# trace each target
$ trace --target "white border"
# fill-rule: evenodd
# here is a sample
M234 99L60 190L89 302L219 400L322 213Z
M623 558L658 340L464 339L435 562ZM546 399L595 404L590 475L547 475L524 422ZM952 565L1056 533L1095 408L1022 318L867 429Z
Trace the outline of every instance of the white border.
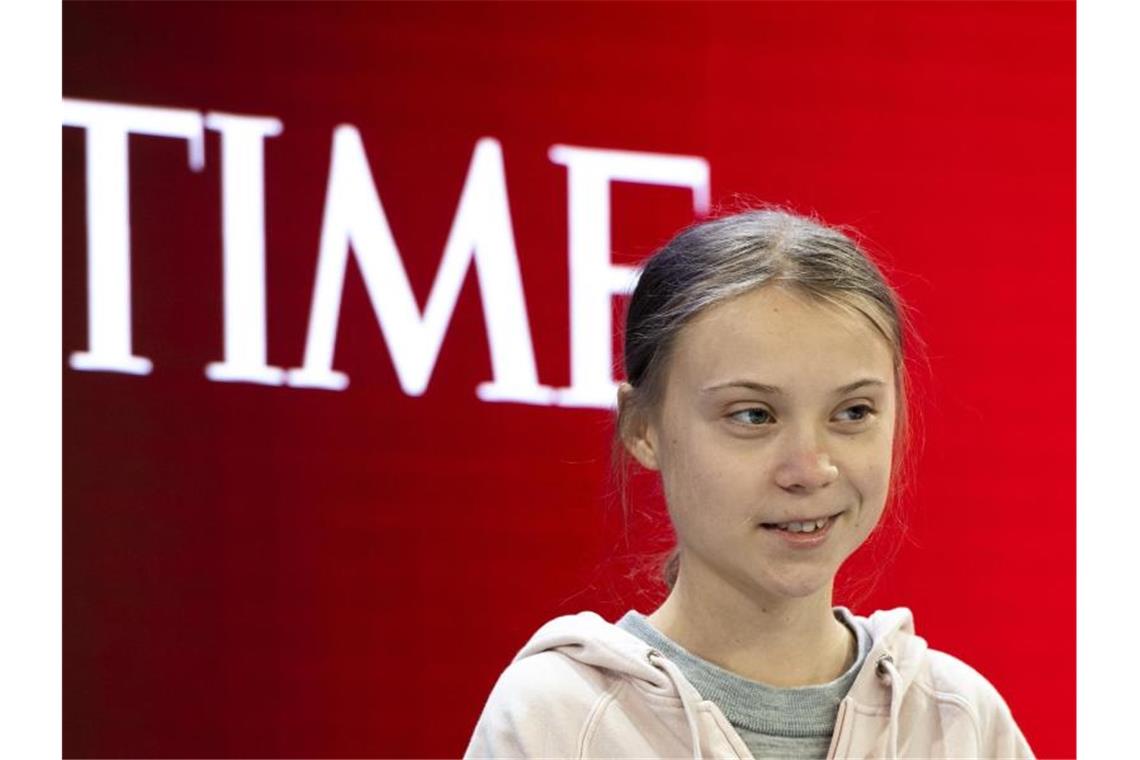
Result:
M0 242L0 407L3 411L0 459L0 595L3 623L0 627L0 756L8 758L61 757L61 703L61 192L60 187L61 7L51 3L24 3L0 12L0 71L5 72L4 115L0 122Z
M1129 478L1140 471L1137 460L1140 425L1134 417L1140 410L1140 373L1137 358L1140 342L1140 237L1137 233L1140 125L1136 76L1140 69L1136 31L1140 26L1136 4L1083 1L1077 5L1078 25L1078 210L1077 292L1078 312L1077 440L1078 660L1078 755L1086 758L1119 757L1135 749L1135 686L1140 680L1136 587L1140 574L1140 494ZM1041 413L1063 413L1066 401L1058 398L1058 407Z
M1136 472L1140 378L1137 356L1140 339L1140 238L1133 228L1140 201L1140 134L1135 79L1140 63L1134 32L1140 25L1136 4L1081 1L1078 6L1078 738L1080 757L1111 757L1133 744L1132 692L1140 673L1134 654L1138 615L1134 597L1140 529L1140 499L1129 477ZM0 754L6 757L61 757L61 638L60 191L59 105L61 8L57 5L33 3L20 6L18 22L9 10L0 26L0 70L10 72L0 146L4 169L0 185L0 203L5 219L0 257L0 316L6 348L0 379L5 413L0 461L0 584L6 623L0 627L3 679L0 689L0 714L5 715ZM1067 401L1060 399L1042 414L1064 413Z

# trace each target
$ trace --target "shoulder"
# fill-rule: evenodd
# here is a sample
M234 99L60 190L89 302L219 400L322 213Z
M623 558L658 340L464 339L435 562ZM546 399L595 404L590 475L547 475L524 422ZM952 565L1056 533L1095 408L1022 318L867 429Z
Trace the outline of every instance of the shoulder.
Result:
M977 670L959 658L938 650L928 649L924 656L924 667L912 686L923 691L938 704L942 713L958 713L971 727L981 752L989 756L1002 757L1032 757L1031 751L1012 714L1008 705L995 686Z
M558 651L547 650L516 659L501 674L491 694L491 700L498 699L506 705L517 707L524 703L530 709L556 709L563 710L575 707L586 707L620 681L615 674L577 661Z
M590 723L621 686L622 680L615 674L578 662L557 651L549 650L518 658L502 672L489 696L476 726L466 753L467 757L576 756L582 753L580 745Z
M973 715L979 718L993 712L1009 711L1006 704L993 684L974 668L957 657L930 647L924 638L915 633L913 614L908 608L899 608L877 611L867 618L856 616L852 618L862 624L874 643L893 655L899 668L910 677L903 678L912 686L933 699L960 705Z
M868 618L857 618L866 625L877 650L893 656L905 684L902 715L915 746L926 746L931 754L973 755L991 757L1032 757L1032 753L1006 702L994 685L975 668L953 655L929 647L925 639L915 633L913 616L907 608L877 611Z
M914 685L940 700L958 703L970 711L976 720L981 721L990 716L1008 714L1009 708L995 686L977 670L962 660L945 652L928 648L923 657L924 665Z

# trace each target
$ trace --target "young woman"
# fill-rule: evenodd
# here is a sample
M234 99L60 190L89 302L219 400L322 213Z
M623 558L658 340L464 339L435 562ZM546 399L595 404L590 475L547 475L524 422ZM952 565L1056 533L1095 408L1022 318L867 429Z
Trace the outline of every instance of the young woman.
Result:
M862 617L832 603L834 578L843 561L865 541L880 519L899 468L906 433L905 330L898 300L876 266L845 233L789 213L765 208L701 223L685 230L648 260L628 307L624 354L627 381L619 388L617 428L622 447L643 466L659 472L678 547L664 571L670 593L648 617L632 610L613 625L590 611L558 618L541 627L495 684L467 750L468 757L1031 757L1031 751L1000 695L978 672L915 636L911 613L903 607Z

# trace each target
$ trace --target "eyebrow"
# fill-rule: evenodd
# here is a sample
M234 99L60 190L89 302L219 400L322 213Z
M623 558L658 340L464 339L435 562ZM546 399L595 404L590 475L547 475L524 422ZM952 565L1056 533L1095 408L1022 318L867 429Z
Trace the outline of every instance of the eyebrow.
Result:
M745 380L734 380L703 388L701 393L709 393L730 388L742 388L772 395L784 395L784 390L776 386ZM874 378L864 378L840 387L834 391L835 395L845 394L866 386L874 386L879 387L887 385L884 381Z

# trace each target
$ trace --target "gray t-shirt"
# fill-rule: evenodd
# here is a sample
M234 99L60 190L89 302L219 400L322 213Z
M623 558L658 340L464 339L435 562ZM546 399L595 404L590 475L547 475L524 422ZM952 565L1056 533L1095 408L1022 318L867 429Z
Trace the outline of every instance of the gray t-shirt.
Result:
M833 614L855 634L858 652L855 661L847 671L830 683L796 688L778 688L744 678L690 653L655 629L641 613L631 609L615 624L658 650L676 665L702 696L714 702L741 736L755 757L804 758L825 758L829 749L839 704L851 687L871 647L871 636L844 607L836 607Z

